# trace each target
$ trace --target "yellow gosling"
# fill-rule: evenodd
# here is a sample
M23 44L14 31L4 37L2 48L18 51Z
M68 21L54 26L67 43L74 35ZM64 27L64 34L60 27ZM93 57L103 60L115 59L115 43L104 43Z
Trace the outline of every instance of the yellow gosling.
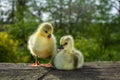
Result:
M38 28L36 32L31 35L28 41L28 48L33 56L35 56L36 60L34 65L33 63L33 66L43 66L50 67L51 65L50 64L46 65L42 64L39 63L38 58L46 58L51 56L55 54L56 52L56 40L53 34L53 27L50 23L46 22L44 23L42 23Z
M77 69L82 67L84 62L84 58L81 52L75 49L74 45L74 41L72 36L68 35L64 36L60 39L60 45L61 51L57 53L52 62L53 66L57 69L64 70L70 70Z

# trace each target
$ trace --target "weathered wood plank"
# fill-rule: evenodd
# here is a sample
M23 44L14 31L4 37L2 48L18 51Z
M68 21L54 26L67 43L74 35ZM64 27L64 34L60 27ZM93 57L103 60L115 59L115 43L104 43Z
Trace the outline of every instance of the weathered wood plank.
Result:
M77 70L67 71L57 70L49 68L39 67L32 67L31 68L30 63L0 63L0 80L120 80L120 61L113 62L111 61L106 61L102 62L86 62L83 67L83 68Z

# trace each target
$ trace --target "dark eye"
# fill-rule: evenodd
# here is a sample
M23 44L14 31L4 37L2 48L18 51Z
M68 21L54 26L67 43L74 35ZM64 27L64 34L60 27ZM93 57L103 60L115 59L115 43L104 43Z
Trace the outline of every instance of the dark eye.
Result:
M63 45L67 45L68 43L67 42Z
M45 33L48 33L48 31L45 31Z

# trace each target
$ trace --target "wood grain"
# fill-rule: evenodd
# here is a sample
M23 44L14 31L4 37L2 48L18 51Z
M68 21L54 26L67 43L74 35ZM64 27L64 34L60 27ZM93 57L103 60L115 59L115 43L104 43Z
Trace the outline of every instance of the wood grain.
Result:
M86 62L83 67L83 68L75 70L69 71L58 70L50 68L40 67L31 67L30 64L32 63L0 63L0 80L120 80L120 61L113 62L111 61L105 61L101 62Z

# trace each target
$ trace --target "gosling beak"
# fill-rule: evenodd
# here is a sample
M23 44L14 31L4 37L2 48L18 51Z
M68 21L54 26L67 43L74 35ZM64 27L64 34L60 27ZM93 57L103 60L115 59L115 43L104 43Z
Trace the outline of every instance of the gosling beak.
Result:
M63 45L61 45L57 48L60 49L64 49Z
M48 38L51 38L51 34L50 35L49 33Z

